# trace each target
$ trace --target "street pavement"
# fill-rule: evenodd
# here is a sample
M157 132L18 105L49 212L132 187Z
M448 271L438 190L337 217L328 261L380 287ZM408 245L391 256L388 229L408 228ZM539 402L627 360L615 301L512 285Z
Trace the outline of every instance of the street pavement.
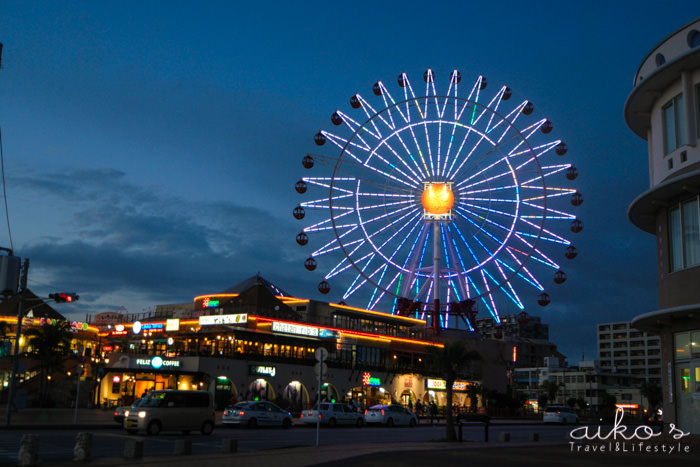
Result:
M632 452L632 444L627 444L617 451L607 452L589 452L573 449L569 441L492 442L488 443L480 442L449 443L436 441L416 443L372 443L322 446L305 446L249 452L191 455L145 456L140 459L110 458L93 458L88 464L98 466L174 466L219 467L224 463L244 467L282 466L286 467L317 466L339 467L360 465L367 466L406 466L461 465L480 466L509 465L529 467L558 466L658 466L680 461L697 464L700 459L700 436L683 438L684 445L689 445L691 452L666 454L659 452ZM79 409L77 414L71 409L25 409L12 414L11 429L30 428L34 429L64 427L68 429L83 429L87 431L115 427L112 410L88 409ZM42 462L41 466L75 466L78 462ZM0 437L6 425L4 417L0 426ZM507 421L496 421L494 426ZM507 423L517 423L514 419ZM7 414L2 410L3 417Z

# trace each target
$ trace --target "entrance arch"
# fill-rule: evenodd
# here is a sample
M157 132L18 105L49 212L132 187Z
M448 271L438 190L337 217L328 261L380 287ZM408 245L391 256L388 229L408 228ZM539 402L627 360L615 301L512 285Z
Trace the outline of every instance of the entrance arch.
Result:
M266 400L270 400L275 401L275 396L273 386L269 382L262 378L258 378L250 383L246 392L245 399L249 401Z
M302 409L309 407L309 395L305 386L299 381L295 380L286 385L283 391L282 396L283 400L287 407L282 407L287 409L295 416L301 413Z

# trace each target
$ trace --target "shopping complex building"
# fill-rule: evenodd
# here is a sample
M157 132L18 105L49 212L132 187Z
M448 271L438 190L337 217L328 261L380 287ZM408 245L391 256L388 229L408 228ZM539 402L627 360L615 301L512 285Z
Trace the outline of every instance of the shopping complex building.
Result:
M692 433L700 433L700 286L700 168L700 149L698 143L700 132L700 17L675 31L653 48L643 60L634 77L634 86L625 104L624 115L629 129L648 142L648 159L639 163L648 162L650 189L634 199L627 214L635 226L656 237L655 247L658 279L658 309L639 315L632 320L633 328L660 336L660 370L662 376L664 420Z
M468 349L478 352L480 357L464 366L464 374L454 383L454 403L460 407L482 407L473 389L479 386L505 394L509 369L513 367L513 351L505 341L486 338L466 330L444 329L437 333L422 320L330 303L294 297L258 275L220 293L197 296L192 303L157 306L152 312L134 315L116 312L108 312L89 317L74 340L73 347L82 349L84 377L93 383L87 390L91 403L111 406L129 403L151 389L204 389L214 393L218 410L233 400L267 399L296 412L312 405L318 395L321 372L321 398L352 403L358 407L391 402L412 405L434 401L439 406L445 406L446 382L430 365L430 354L452 340L462 340ZM325 349L323 366L318 361L319 347Z

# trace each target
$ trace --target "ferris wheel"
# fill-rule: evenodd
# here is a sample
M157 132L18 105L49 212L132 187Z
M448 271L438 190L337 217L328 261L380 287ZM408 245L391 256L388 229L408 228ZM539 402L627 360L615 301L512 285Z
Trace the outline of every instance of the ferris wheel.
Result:
M329 258L318 290L323 293L342 283L342 301L362 295L368 309L390 308L390 312L430 319L435 328L450 326L460 318L472 330L477 306L500 323L499 308L503 302L524 312L529 297L544 306L550 303L549 285L563 283L567 276L559 262L576 257L578 252L566 235L582 231L583 223L570 210L583 203L583 196L574 188L565 186L577 178L578 170L566 161L567 144L551 136L554 125L547 119L533 116L534 104L526 100L516 102L507 86L490 90L484 75L464 87L460 71L455 70L445 77L443 88L436 83L437 77L430 68L415 86L403 72L394 91L379 80L372 86L373 99L356 94L350 98L351 112L336 110L329 118L338 131L318 131L313 140L325 154L307 154L301 162L306 169L322 170L324 174L300 178L294 189L314 199L299 203L293 212L295 218L312 220L295 238L302 247L314 240L313 249L304 264L307 270L315 271L322 257Z

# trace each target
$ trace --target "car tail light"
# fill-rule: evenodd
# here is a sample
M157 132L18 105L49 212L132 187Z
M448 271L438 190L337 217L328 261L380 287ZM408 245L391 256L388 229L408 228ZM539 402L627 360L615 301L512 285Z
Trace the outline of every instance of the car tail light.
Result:
M364 415L366 415L368 411L367 412L367 408L364 412Z
M557 414L561 414L561 412L559 411L557 411Z
M245 415L245 411L239 411L238 415L240 416L244 416Z
M300 418L304 418L304 414L302 412Z
M383 408L381 411L382 416L384 416L385 415L384 410Z
M118 414L118 413L116 410L114 413L114 416L117 416Z

